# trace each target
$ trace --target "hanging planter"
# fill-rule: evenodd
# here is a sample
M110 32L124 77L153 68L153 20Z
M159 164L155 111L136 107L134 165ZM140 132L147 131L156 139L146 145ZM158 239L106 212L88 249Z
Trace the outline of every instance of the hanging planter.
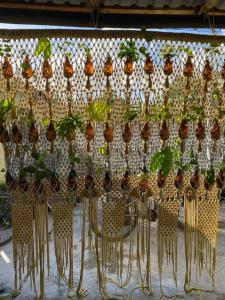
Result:
M36 146L37 143L39 138L39 134L34 121L31 121L31 122L28 133L28 137L29 141L32 145L32 153L35 153L37 151Z
M57 135L56 130L54 125L54 121L52 120L50 120L48 127L47 125L46 133L46 137L47 141L51 143L51 145L50 152L53 153L54 151L54 140L55 140Z
M28 55L26 55L23 62L21 66L22 68L22 75L23 77L26 81L25 88L28 89L29 89L29 79L33 76L33 72L32 69Z
M3 73L4 78L7 80L7 85L6 90L9 91L10 91L10 80L13 76L13 70L11 65L9 59L8 55L5 55L2 67Z

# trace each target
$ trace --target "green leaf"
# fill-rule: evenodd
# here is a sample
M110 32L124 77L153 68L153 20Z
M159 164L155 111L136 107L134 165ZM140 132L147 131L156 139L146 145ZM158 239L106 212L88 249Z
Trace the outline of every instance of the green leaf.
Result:
M75 163L80 163L80 159L77 157L72 153L71 154L70 152L69 157L70 162Z
M98 153L103 156L106 154L107 146L107 144L105 144L101 146L98 148Z
M44 59L49 59L51 55L52 51L51 41L46 38L42 38L40 39L39 39L35 49L34 54L36 56L40 56L42 53L44 57Z
M107 113L109 113L111 109L109 105L107 103L100 101L95 101L91 103L90 103L86 106L85 110L88 116L91 121L102 122L106 119L107 115Z
M154 172L155 171L159 169L162 163L163 157L161 152L159 152L161 151L157 152L152 156L150 164L150 171Z

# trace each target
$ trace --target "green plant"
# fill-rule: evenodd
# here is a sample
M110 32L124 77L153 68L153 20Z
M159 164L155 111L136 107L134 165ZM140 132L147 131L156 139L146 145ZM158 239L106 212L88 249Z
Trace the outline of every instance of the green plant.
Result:
M0 56L4 56L5 53L7 56L11 56L10 55L12 49L12 45L10 44L10 40L4 39L3 40L1 44L0 42Z
M189 56L193 57L193 53L191 49L189 47L179 46L178 47L178 51L183 52L184 52Z
M56 128L58 135L62 138L66 137L71 131L75 131L78 127L80 131L83 132L84 128L84 124L80 114L74 114L72 115L63 117L58 121L56 123Z
M66 41L63 43L64 44L58 46L58 47L62 52L63 50L64 55L68 57L68 59L71 55L71 53L72 52L68 51L68 46L70 46L74 47L74 44L70 42Z
M86 109L85 107L86 114L87 112L88 117L91 121L102 122L106 119L107 113L109 113L111 109L109 105L106 103L102 101L94 101L94 102L87 104Z
M3 123L5 121L5 117L7 113L11 110L13 104L13 100L8 98L6 98L0 101L0 123Z
M142 55L147 56L148 55L147 48L145 46L141 46L139 49L139 51Z
M155 152L151 158L150 165L150 171L155 172L153 171L160 170L161 170L163 176L167 176L172 169L173 165L174 157L174 153L171 147L167 146L160 151Z
M72 164L77 163L77 164L80 163L80 159L77 157L76 157L74 153L70 153L68 159L69 157L69 159Z
M118 56L121 59L127 58L131 59L131 60L136 62L138 61L140 56L139 55L138 49L136 48L135 43L134 41L126 41L125 43L121 43L120 46Z
M83 43L79 43L78 46L79 49L84 49L86 56L90 55L91 52L89 47L88 47Z
M176 54L175 50L172 45L168 44L166 45L165 45L161 48L160 53L163 58L172 57L176 56Z
M4 192L8 190L7 187L6 183L4 182L6 181L0 181L0 192Z
M204 168L202 171L203 175L204 174L206 182L210 184L211 185L213 185L215 181L215 171L212 165L210 168L206 170Z
M45 165L44 160L45 155L43 154L37 153L33 153L32 156L34 159L34 163L29 165L28 166L21 169L19 175L23 177L27 176L29 174L34 175L35 179L40 179L38 180L47 179L51 177L53 172Z
M44 58L45 59L49 59L52 53L52 46L50 40L46 38L42 38L40 39L39 39L34 52L34 55L39 57L42 53Z
M131 121L132 121L138 117L138 106L132 106L128 108L127 108L124 113L123 117L126 122Z
M224 54L221 48L221 44L216 42L210 42L209 47L205 48L205 51L207 55L209 58L216 54L219 55Z
M166 106L163 104L155 104L150 107L150 114L145 117L147 121L157 122L169 119L171 118L170 107L171 109L171 104L169 101Z

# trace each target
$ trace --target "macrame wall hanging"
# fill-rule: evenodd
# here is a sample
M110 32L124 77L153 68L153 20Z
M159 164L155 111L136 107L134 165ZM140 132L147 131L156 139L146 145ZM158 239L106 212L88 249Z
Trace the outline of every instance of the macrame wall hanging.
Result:
M58 278L68 283L68 296L75 290L79 297L87 295L83 287L86 247L95 258L96 263L98 286L102 296L107 296L107 284L115 284L123 289L134 275L131 268L136 264L138 288L147 295L153 292L151 281L151 222L157 219L158 245L158 264L161 281L165 261L172 264L174 281L176 286L177 260L177 228L179 205L184 202L186 271L185 288L187 292L191 290L191 263L195 262L199 275L206 261L210 276L214 284L216 236L218 221L218 200L224 184L225 173L223 152L224 148L224 97L225 85L224 38L195 35L184 35L147 32L77 31L8 31L0 32L1 53L3 57L0 79L0 140L3 145L6 163L6 180L13 202L15 289L19 288L25 263L25 251L27 260L27 267L36 291L35 278L38 272L40 279L39 298L45 298L44 279L47 273L45 267L49 268L48 207L53 210L53 232ZM76 198L81 201L81 261L79 278L74 278L73 269L74 260L73 245L79 242L73 236L73 212ZM109 268L115 268L115 276L109 276ZM22 223L25 214L27 224Z

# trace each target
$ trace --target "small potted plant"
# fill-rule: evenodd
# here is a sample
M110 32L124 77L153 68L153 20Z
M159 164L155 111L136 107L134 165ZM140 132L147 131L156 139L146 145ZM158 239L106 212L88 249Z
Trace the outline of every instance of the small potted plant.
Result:
M27 54L24 59L22 65L21 63L22 71L22 75L23 77L26 81L25 88L28 89L29 87L29 79L33 76L33 72L30 62L29 57Z
M66 138L68 142L74 141L76 132L77 127L82 133L84 129L84 126L83 121L80 114L78 113L76 114L70 114L67 116L65 116L58 121L56 123L56 130L58 134L62 139ZM69 153L72 153L72 149L69 149Z
M111 76L113 73L113 66L112 59L109 53L108 52L106 60L104 64L103 71L104 75L107 77Z
M164 187L166 182L166 178L171 170L172 170L173 165L174 155L173 150L168 146L167 146L162 149L162 150L155 152L151 158L150 165L150 171L158 171L157 184L160 189Z
M190 179L190 184L193 189L198 189L200 184L200 171L197 159L197 157L192 149L189 154L189 160L190 158L189 164L192 170L192 173Z
M204 181L204 186L207 191L210 191L215 183L215 172L213 166L211 165L209 169L205 170L202 171L205 176Z
M164 73L167 77L173 73L173 63L171 59L173 57L176 55L174 48L172 47L173 46L168 44L168 45L163 46L160 52L161 52L161 55L165 61L164 62L163 71Z
M42 74L43 76L46 80L46 91L49 91L49 79L52 78L53 74L52 68L50 63L49 62L49 58L51 57L52 51L52 46L50 40L46 38L42 38L40 39L39 39L34 52L34 55L38 57L42 55L43 53L44 62L43 60L42 70Z
M139 51L145 58L144 66L144 70L145 74L149 76L149 86L147 87L151 88L152 87L151 74L153 74L154 70L154 67L153 62L148 52L147 51L146 47L142 46L139 49Z
M134 70L134 62L138 62L139 58L139 54L138 50L135 45L135 42L131 40L132 41L127 41L123 43L120 44L120 46L118 56L121 59L125 59L124 66L124 73L128 76L132 75L132 74Z
M26 176L29 175L33 177L34 181L34 191L35 195L40 195L43 191L43 180L46 179L50 179L51 177L52 171L45 165L44 158L44 154L38 153L37 152L32 154L32 156L34 160L33 164L31 164L25 167L20 170L20 175L19 175L23 182L27 181L25 180Z

